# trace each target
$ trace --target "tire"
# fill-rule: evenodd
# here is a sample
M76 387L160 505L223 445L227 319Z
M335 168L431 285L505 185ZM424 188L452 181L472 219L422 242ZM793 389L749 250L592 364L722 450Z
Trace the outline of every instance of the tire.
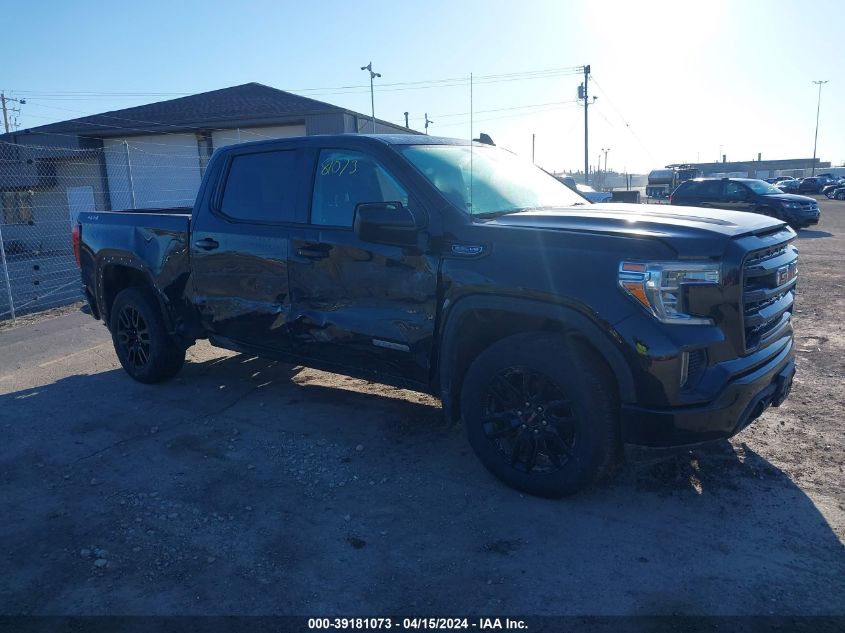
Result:
M838 200L845 200L845 192L839 192L835 195L835 199Z
M137 381L148 384L166 381L175 376L183 366L185 358L185 350L169 335L158 303L150 292L143 288L133 287L121 291L115 299L111 309L110 320L110 328L115 351L125 371Z
M558 497L570 495L586 487L609 472L620 453L618 401L614 382L605 366L591 350L577 341L570 342L559 335L540 333L525 333L508 337L493 344L479 355L467 372L461 392L461 411L469 442L479 459L492 474L511 487L540 497Z

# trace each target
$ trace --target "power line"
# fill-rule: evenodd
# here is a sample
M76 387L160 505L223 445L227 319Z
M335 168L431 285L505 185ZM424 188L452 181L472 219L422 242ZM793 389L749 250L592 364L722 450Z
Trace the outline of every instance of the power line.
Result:
M38 96L43 99L67 98L72 99L94 97L122 97L131 98L135 97L188 96L198 93L174 92L119 92L97 91L57 91L19 90L9 91L24 95ZM581 67L561 67L520 72L485 75L476 78L475 82L489 83L504 81L551 77L570 74L577 74L581 72ZM465 76L414 81L381 83L378 89L383 90L420 86L424 88L431 87L438 87L442 84L454 83L458 85L468 85L470 79ZM287 89L281 89L291 93L320 92L339 90L358 90L365 91L370 88L367 84L328 87Z
M648 148L639 137L615 105L598 81L592 75L592 79L596 86L601 92L611 107L623 123L628 131L640 145L643 150L647 153L652 161L654 161L654 156Z

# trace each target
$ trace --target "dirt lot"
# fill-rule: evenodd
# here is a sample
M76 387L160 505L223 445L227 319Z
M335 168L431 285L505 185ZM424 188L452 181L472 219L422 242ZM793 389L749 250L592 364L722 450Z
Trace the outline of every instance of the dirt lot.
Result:
M845 425L845 331L845 203L824 201L822 223L800 235L801 277L796 319L799 371L791 398L782 408L771 410L734 440L660 464L625 466L613 482L561 502L527 498L498 484L474 459L459 428L442 427L438 402L428 396L228 353L201 343L191 350L189 362L177 381L157 387L134 383L118 368L105 328L77 310L0 330L0 569L0 614L155 614L442 615L457 614L845 614Z

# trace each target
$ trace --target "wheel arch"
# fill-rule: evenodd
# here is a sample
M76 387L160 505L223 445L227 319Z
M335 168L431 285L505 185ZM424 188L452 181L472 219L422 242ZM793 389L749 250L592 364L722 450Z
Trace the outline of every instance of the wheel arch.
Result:
M433 385L440 396L446 418L451 421L460 419L459 402L463 377L472 361L484 349L494 342L511 335L528 331L559 332L563 335L577 337L589 346L605 364L616 384L620 402L635 402L634 379L623 354L613 342L611 334L600 327L596 322L573 307L531 299L496 296L473 295L459 299L449 308L440 338L439 353L436 364Z
M153 275L144 265L135 258L122 253L118 254L103 253L99 260L97 268L97 301L100 315L106 324L110 322L111 308L116 297L122 290L132 287L148 288L157 301L168 328L172 328L172 322L161 293L155 282Z

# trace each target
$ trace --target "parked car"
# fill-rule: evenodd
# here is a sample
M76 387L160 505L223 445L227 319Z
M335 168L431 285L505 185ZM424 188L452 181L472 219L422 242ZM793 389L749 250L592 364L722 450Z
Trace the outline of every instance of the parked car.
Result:
M776 187L758 179L734 178L702 178L682 183L672 194L669 204L728 209L738 211L744 211L772 216L789 223L795 230L818 223L820 213L817 201L810 197L785 193Z
M613 196L611 192L598 191L591 187L590 185L580 184L576 184L576 191L593 203L600 203L609 202Z
M779 176L781 177L766 178L765 181L766 182L770 184L774 184L778 183L782 181L791 180L791 178L783 176Z
M827 195L831 191L838 188L845 186L845 179L837 179L834 183L822 186L820 190L820 194Z
M588 185L578 183L570 176L553 176L559 181L591 202L598 203L609 202L613 197L612 192L603 192L597 191Z
M825 176L820 176L805 178L802 180L798 188L798 193L820 193L822 188L827 185L839 183L832 177L827 175Z
M801 181L798 179L791 179L789 180L780 181L775 184L776 188L777 188L786 193L797 193Z
M625 445L667 448L726 438L741 431L770 406L779 406L788 396L795 371L791 317L797 278L796 234L779 219L734 211L626 204L593 205L538 168L500 148L418 135L327 135L230 145L217 150L209 163L193 208L81 213L71 235L90 314L108 324L119 363L134 380L150 384L173 378L184 364L186 348L206 337L215 346L437 394L447 421L462 420L471 446L484 465L505 483L533 494L557 496L575 492L610 470Z
M827 190L825 194L829 199L845 200L845 185L840 185L840 186Z

